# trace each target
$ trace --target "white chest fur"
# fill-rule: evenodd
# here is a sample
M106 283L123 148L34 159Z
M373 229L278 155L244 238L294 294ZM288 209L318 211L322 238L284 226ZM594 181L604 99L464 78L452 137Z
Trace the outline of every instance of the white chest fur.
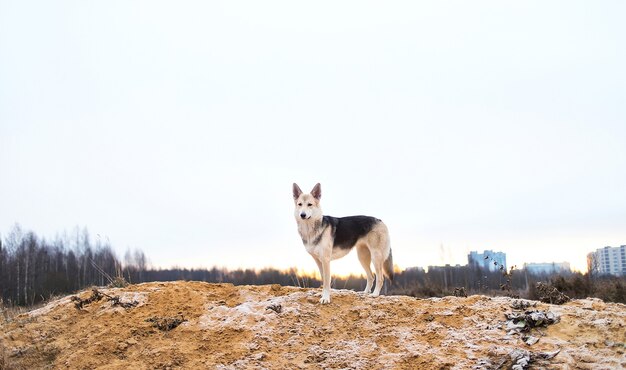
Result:
M320 220L316 222L298 222L298 230L304 245L308 253L320 258L327 254L329 257L332 249L332 242L330 239L329 228L323 228Z
M351 249L333 248L333 244L331 228L321 226L321 222L316 223L312 222L299 222L298 229L306 250L310 254L321 260L334 260L342 257L349 253Z

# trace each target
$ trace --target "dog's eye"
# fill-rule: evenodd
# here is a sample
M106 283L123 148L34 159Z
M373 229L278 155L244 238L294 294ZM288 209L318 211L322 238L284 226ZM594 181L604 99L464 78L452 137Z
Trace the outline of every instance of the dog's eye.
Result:
M298 206L302 206L302 203L298 203Z
M308 206L311 207L313 205L310 203L308 203Z

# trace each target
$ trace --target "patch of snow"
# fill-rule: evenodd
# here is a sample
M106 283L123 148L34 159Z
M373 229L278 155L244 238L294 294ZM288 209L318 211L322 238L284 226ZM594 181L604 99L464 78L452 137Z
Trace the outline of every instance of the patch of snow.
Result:
M47 314L54 309L58 307L67 305L72 303L71 296L67 296L50 302L44 306L38 309L33 310L28 312L27 315L31 317L36 317Z
M597 319L591 322L595 326L603 327L607 326L611 324L611 320L610 320L606 318L600 318L602 319Z
M113 297L119 297L121 303L128 303L137 302L137 305L131 308L132 309L142 306L147 302L148 298L148 292L119 292L107 290L102 292ZM101 307L100 311L97 314L97 316L113 312L124 312L128 310L120 306L114 306L112 301L108 301L108 297L104 297L101 301L105 303Z
M260 299L261 295L248 293L243 297L246 301L234 307L222 306L215 306L211 304L207 305L205 314L200 317L198 323L201 328L227 327L239 330L242 329L252 330L258 333L265 332L269 330L267 323L277 320L278 315L267 307L273 305L279 305L283 308L280 315L298 315L301 306L298 300L307 296L306 292L299 292L287 295L269 298L270 299Z

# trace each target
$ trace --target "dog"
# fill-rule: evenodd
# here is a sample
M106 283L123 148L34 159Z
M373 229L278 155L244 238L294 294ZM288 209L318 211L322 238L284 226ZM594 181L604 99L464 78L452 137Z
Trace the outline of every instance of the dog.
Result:
M384 282L384 275L393 282L393 265L389 234L386 225L379 219L368 216L335 217L323 215L320 205L321 193L321 186L318 182L309 194L304 194L298 185L293 183L293 197L295 205L294 215L298 226L298 230L305 248L315 261L322 277L322 295L320 301L321 305L330 303L330 287L331 283L330 262L346 255L354 248L356 248L359 260L366 273L367 281L364 293L370 293L374 282L374 275L370 267L373 262L375 272L376 282L372 296L379 296Z

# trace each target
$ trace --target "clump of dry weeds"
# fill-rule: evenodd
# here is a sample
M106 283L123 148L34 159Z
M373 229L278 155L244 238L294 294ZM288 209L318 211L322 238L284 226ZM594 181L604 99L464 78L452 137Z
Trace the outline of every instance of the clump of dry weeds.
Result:
M101 292L96 288L93 288L91 296L85 299L81 299L80 297L76 296L71 297L71 299L74 303L77 309L83 309L84 306L100 300L104 298L112 302L113 306L120 306L126 309L128 309L136 306L138 303L137 301L127 302L122 302L119 296L111 296L105 293Z
M550 284L546 284L541 282L536 283L536 288L538 292L540 300L545 303L555 304L559 305L567 302L571 299L569 297L558 290L557 288Z

